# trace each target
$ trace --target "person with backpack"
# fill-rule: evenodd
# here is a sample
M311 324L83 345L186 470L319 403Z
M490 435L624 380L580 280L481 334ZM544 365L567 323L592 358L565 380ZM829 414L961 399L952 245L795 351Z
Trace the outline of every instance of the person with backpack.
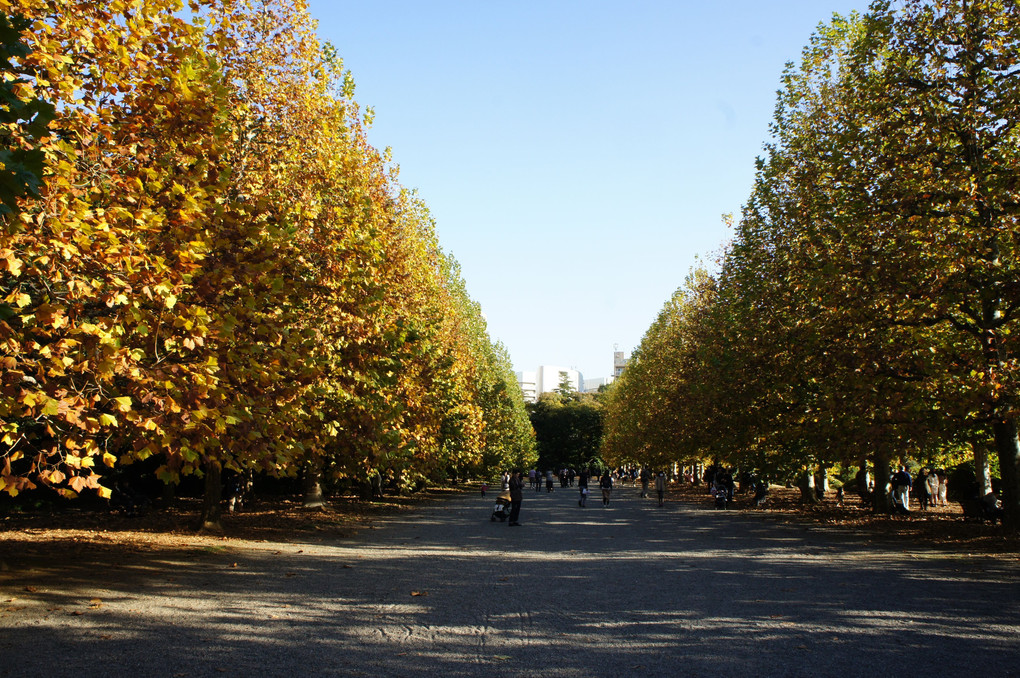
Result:
M603 506L609 506L611 494L613 487L613 481L612 474L607 470L601 474L599 485L602 492L602 496Z
M651 471L647 467L643 467L640 472L640 478L642 490L640 496L642 498L648 498L648 490L651 479Z

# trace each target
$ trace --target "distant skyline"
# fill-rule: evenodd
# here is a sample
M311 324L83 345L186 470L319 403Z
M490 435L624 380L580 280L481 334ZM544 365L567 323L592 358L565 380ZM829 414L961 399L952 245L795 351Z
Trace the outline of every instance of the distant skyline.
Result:
M630 355L663 306L699 260L711 265L731 235L721 215L739 213L752 188L755 161L767 139L784 63L798 60L814 29L836 12L865 11L868 3L845 0L795 0L767 3L738 0L726 3L628 1L421 2L377 0L368 4L311 0L310 11L319 21L319 37L333 43L357 82L356 99L377 114L368 138L377 148L391 147L402 185L417 190L435 216L441 246L460 262L470 296L481 304L491 337L506 345L517 372L548 364L578 369L587 379L611 375L614 346Z

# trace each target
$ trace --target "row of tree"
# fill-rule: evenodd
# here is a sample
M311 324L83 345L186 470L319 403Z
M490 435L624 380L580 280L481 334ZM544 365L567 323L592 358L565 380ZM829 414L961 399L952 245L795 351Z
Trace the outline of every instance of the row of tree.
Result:
M876 507L884 505L891 462L908 457L924 461L970 449L982 468L989 453L998 457L1007 523L1020 528L1020 447L1016 431L1020 402L1016 335L1020 311L1020 10L1015 3L996 0L903 0L894 7L884 0L873 3L866 14L835 18L817 31L799 63L787 66L778 98L772 140L758 164L755 186L715 273L695 271L649 329L607 404L606 455L652 463L718 457L746 468L769 470L843 463L874 468Z
M320 44L304 3L275 0L74 0L0 0L3 61L3 212L0 216L0 491L11 495L43 484L71 498L90 489L109 496L105 475L144 459L158 458L158 476L171 485L190 473L206 476L212 518L223 469L283 476L364 478L383 469L409 481L441 474L528 464L533 454L533 435L506 351L490 342L479 306L469 298L457 264L440 250L429 211L413 193L401 188L388 158L365 139L372 115L353 100L354 82L331 46Z

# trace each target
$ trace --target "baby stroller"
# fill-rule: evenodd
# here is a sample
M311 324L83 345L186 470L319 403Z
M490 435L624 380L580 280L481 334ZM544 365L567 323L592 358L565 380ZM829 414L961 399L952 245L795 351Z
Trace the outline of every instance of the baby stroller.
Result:
M494 522L494 521L498 520L504 523L509 515L511 502L509 492L505 491L496 497L496 502L493 509L490 520Z
M712 491L714 495L714 504L717 509L726 509L728 502L728 495L726 487L713 487Z

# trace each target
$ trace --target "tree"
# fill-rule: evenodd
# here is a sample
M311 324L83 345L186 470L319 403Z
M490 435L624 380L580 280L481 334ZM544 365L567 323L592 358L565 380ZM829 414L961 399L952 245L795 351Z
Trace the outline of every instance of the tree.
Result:
M528 405L529 414L534 431L538 450L538 466L545 469L582 468L590 466L599 456L603 429L603 411L601 401L597 395L577 394L566 396L556 393L542 393L536 403Z
M559 395L568 397L576 392L569 375L569 372L565 371L559 371L559 380L557 388L555 391Z
M1012 344L1018 298L1016 262L1018 48L1019 14L1012 3L910 0L894 11L888 2L875 2L866 16L837 17L818 31L799 62L785 71L773 128L774 138L759 163L755 186L701 316L687 310L680 295L654 325L615 398L641 413L613 412L606 447L649 445L657 428L646 416L652 411L679 446L698 440L698 431L715 431L715 446L723 456L760 468L796 468L855 461L869 450L878 476L876 508L881 506L891 461L898 456L925 455L985 436L995 439L1002 464L1007 520L1016 526L1016 351ZM675 384L656 395L653 384ZM668 369L654 368L661 356Z
M603 444L605 458L612 465L633 463L652 468L666 468L677 462L695 462L714 456L725 442L725 432L737 427L735 421L723 421L723 417L712 417L710 413L716 406L708 392L718 380L726 378L717 364L707 365L707 350L713 329L711 312L716 294L716 281L703 269L696 269L688 276L686 285L675 293L646 332L623 374L608 390L606 408L606 431ZM739 412L720 402L728 417L739 417Z
M0 12L0 66L5 74L9 74L0 85L0 136L3 142L0 152L0 216L7 219L18 212L18 198L29 196L37 198L42 181L44 154L39 147L40 140L48 134L48 126L55 116L55 109L52 103L37 97L35 90L27 76L32 75L32 71L21 64L31 52L21 35L30 28L30 22L21 15Z
M793 79L777 118L782 145L770 161L785 157L783 198L772 219L792 231L799 283L822 312L811 317L812 327L854 328L844 364L853 365L850 352L874 356L877 370L857 362L855 368L869 377L866 383L883 383L885 423L914 430L910 438L945 432L937 419L949 417L957 427L969 428L986 421L1004 460L1004 498L1012 525L1020 519L1015 470L1015 360L1010 338L1016 303L1016 125L1018 94L1016 49L1020 21L1012 4L943 2L908 2L894 12L888 3L875 3L864 21L849 31L824 33L806 56L802 75ZM824 264L810 266L811 254L826 256ZM814 269L825 275L803 276ZM884 398L898 392L895 403Z
M354 81L331 46L319 44L304 2L219 0L118 0L107 4L29 0L17 4L32 30L24 34L26 49L13 45L23 81L8 80L17 97L31 108L15 110L4 129L27 152L40 154L44 181L35 186L30 172L0 235L0 355L5 367L0 395L0 490L12 494L43 484L73 498L86 489L109 495L101 473L152 458L160 461L158 476L171 486L190 473L207 479L203 523L217 526L222 471L289 476L361 481L382 469L424 480L450 469L529 458L532 444L522 404L509 387L508 361L488 339L479 307L468 298L456 264L439 250L428 209L396 182L396 168L365 137L372 116L354 101ZM46 110L37 100L53 102L54 119L46 128ZM0 11L11 12L12 2L0 0Z

